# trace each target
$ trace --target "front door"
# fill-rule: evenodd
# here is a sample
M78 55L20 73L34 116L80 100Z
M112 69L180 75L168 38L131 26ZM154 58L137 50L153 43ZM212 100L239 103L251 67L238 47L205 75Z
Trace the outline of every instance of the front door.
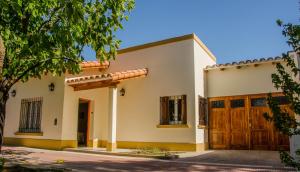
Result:
M87 146L88 140L88 129L89 107L89 103L90 102L81 100L79 101L78 118L78 125L77 136L78 146Z

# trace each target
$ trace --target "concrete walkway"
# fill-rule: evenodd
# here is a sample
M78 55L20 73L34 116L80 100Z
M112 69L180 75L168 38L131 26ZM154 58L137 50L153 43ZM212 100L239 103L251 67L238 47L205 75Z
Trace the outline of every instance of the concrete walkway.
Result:
M262 151L208 151L201 153L187 153L179 159L175 160L161 160L146 158L125 157L80 153L61 151L55 151L18 147L4 147L2 156L16 163L30 164L38 166L47 165L52 165L56 167L61 167L71 169L74 171L147 171L294 171L291 169L285 168L280 163L278 156L276 152Z

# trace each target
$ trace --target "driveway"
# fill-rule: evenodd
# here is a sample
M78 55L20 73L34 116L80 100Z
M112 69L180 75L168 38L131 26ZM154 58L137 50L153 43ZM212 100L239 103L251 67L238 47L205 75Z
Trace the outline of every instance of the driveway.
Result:
M61 151L55 151L18 147L4 147L3 156L10 159L15 163L19 162L39 166L46 165L50 165L72 169L72 171L152 171L249 171L294 171L291 169L285 168L280 163L277 152L261 151L207 151L203 153L190 153L184 154L182 158L175 160L160 160L147 158L125 157L80 153Z
M187 153L187 156L183 155L178 161L189 162L193 162L210 163L217 164L238 165L262 166L283 167L284 167L280 160L279 153L280 152L274 151L267 151L245 150L213 150L211 151L206 151L202 153Z

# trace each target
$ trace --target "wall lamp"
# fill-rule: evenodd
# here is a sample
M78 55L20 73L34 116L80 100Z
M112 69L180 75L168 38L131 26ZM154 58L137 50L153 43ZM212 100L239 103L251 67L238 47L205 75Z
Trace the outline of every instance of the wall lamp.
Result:
M52 91L50 92L54 91L55 87L54 83L52 83L48 85L49 91Z
M11 91L11 96L14 97L16 96L16 90L15 89Z
M126 91L125 90L123 87L120 91L120 96L125 96Z

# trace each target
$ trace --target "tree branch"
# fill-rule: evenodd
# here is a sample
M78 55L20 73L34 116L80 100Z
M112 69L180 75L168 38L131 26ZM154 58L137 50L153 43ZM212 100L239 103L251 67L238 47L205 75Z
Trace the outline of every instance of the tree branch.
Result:
M48 20L46 20L42 23L38 29L38 32L40 32L45 25L51 22L53 18L58 11L64 7L65 6L60 6L58 7L53 9L53 10Z
M50 61L54 59L60 59L73 61L74 63L78 63L80 62L73 59L67 58L69 57L66 57L62 58L49 58L42 61L40 61L37 63L33 65L27 69L19 76L12 82L8 85L6 87L8 91L13 85L19 81L26 75L31 71L36 68L45 63Z

